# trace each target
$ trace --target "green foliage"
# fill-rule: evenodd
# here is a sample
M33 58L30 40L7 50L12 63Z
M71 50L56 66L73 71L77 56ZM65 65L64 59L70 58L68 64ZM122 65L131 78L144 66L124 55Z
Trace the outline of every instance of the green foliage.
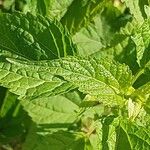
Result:
M62 26L59 22L46 19L41 16L36 17L32 15L28 14L26 15L18 13L13 14L15 15L1 14L0 19L1 17L1 22L3 22L0 26L0 35L1 33L0 46L1 50L9 51L24 57L28 59L36 60L51 59L63 57L67 55L72 55L75 49L71 41L67 32Z
M17 1L10 3L6 1L2 4L2 11L0 14L0 101L0 149L47 150L149 150L150 148L150 50L149 52L150 38L149 1L136 0L136 1L123 0L124 4L117 0L113 1L99 0L66 0L62 1L46 0L35 0ZM14 11L19 10L23 12Z

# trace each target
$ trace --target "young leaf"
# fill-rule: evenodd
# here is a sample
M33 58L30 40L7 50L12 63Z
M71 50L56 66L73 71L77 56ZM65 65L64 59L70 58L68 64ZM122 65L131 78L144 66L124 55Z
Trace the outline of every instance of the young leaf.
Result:
M132 94L135 95L139 96L140 99L141 97L141 100L146 101L146 100L150 95L150 82L147 82L147 83L135 90L136 91Z
M141 150L141 149L145 150L150 148L150 134L149 129L146 128L142 126L138 126L138 125L134 123L130 123L130 122L124 120L120 125L120 129L118 134L120 135L118 139L118 141L116 145L116 149L120 149L124 150L128 149L133 150L131 149ZM122 146L121 144L122 142Z

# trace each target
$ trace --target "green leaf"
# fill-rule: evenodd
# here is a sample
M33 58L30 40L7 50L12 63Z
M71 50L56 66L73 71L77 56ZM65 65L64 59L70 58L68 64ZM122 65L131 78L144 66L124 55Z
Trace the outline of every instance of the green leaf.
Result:
M113 37L115 32L120 29L121 25L122 27L128 19L125 19L126 16L121 13L122 12L118 10L111 1L107 2L103 1L102 7L100 12L96 14L91 18L89 20L86 24L85 26L80 27L80 30L76 32L73 36L73 40L75 44L76 43L79 50L79 54L82 56L87 56L94 53L101 49L101 48L106 47L110 44L110 42Z
M138 125L134 123L128 122L123 121L120 126L120 129L118 141L119 143L116 145L116 149L120 149L124 150L128 149L135 150L139 150L143 149L144 150L148 150L150 147L150 133L149 129L146 128L142 126L138 126ZM122 140L122 145L121 143Z
M141 26L137 27L133 36L132 37L132 38L136 45L137 60L138 64L142 67L146 65L145 64L150 60L149 43L150 39L149 37L150 33L150 20L145 20L143 24Z
M121 1L125 2L126 6L130 9L130 12L136 20L140 23L141 23L145 20L143 19L147 17L146 16L144 9L144 5L148 5L148 1L146 0L137 0L133 1L127 0L123 0Z
M118 126L116 129L116 134L117 132L116 139L115 150L121 150L119 149L124 150L131 150L131 146L128 140L127 133L122 127Z
M79 106L81 103L84 96L83 95L83 94L76 90L72 91L69 92L64 94L65 97L74 103Z
M25 9L26 12L30 12L35 15L40 14L44 16L46 16L50 18L55 18L59 19L64 15L67 10L68 6L72 3L73 0L65 0L61 1L47 0L29 0L27 3L27 5Z
M16 108L16 104L17 96L13 94L8 91L7 92L4 99L3 103L0 109L0 119L2 117L3 119L6 115L7 117L9 113L10 114L13 115L14 111L14 108Z
M46 133L48 134L42 133L38 133L38 129L32 128L34 129L31 129L28 135L25 143L23 147L23 150L33 150L31 149L40 150L73 150L77 150L75 149L82 150L92 150L90 149L86 149L85 142L85 140L83 134L79 132L75 132L61 131ZM42 135L43 134L45 135Z
M133 92L132 97L133 95L134 99L138 100L136 101L141 101L142 102L142 106L143 106L145 110L149 112L150 108L150 82L147 82L147 83L141 86Z
M50 20L41 16L37 15L38 16L34 16L28 13L28 14L15 13L13 14L1 14L0 17L0 47L1 51L3 50L8 51L14 54L24 57L28 59L36 60L51 59L63 57L67 55L73 55L75 51L75 48L68 33L67 32L62 26L59 22Z
M101 150L102 148L102 142L101 144L102 140L102 124L99 122L97 122L95 126L95 132L91 134L90 134L89 138L91 145L93 149L94 150Z
M147 83L142 86L141 85L138 89L137 88L133 94L136 95L140 96L139 97L143 102L147 100L147 99L150 95L150 82L147 82Z
M75 42L79 50L77 51L79 51L79 55L83 56L87 56L97 51L106 45L104 43L105 41L101 35L102 33L102 24L101 20L100 15L97 15L94 19L94 21L90 23L89 24L88 26L81 28L81 30L74 35L73 38L74 44Z
M113 31L111 31L111 29L110 25L109 25L107 20L105 20L107 17L107 16L102 16L101 14L97 14L92 20L92 21L88 23L89 24L84 27L83 27L73 36L73 40L76 44L79 50L79 54L82 56L86 56L90 55L95 52L96 52L102 48L107 46L108 44L109 46L110 41L113 36Z
M97 13L101 11L102 7L105 2L104 0L84 0L82 1L78 0L74 0L68 8L67 12L65 14L61 19L62 24L67 27L70 32L70 33L74 34L78 31L83 27L87 25L91 18L97 14Z
M146 102L145 105L144 109L145 109L149 116L150 112L150 97L149 97Z
M150 81L150 71L147 67L147 64L144 69L143 67L140 71L139 69L139 73L138 71L136 75L135 76L135 80L136 78L134 85L135 88L139 88L139 87L144 85L145 84Z
M103 118L101 122L102 124L102 149L105 150L113 150L115 149L116 137L115 127L115 123L117 119L115 120L114 116L110 116Z
M54 127L60 124L71 123L77 119L79 109L77 105L72 102L68 99L62 96L54 96L52 97L46 97L38 98L35 100L34 101L22 100L21 103L26 111L28 112L29 116L31 116L32 120L37 123L40 124L53 124L54 126Z
M9 62L0 62L0 84L4 86L5 87L10 88L10 91L22 97L26 94L31 96L34 94L35 96L39 95L43 95L41 94L47 92L51 95L55 95L55 93L60 94L58 93L63 93L63 92L68 90L71 89L72 85L66 81L60 79L56 77L54 77L54 75L49 72L46 71L46 72L35 70L38 69L33 66L31 68L29 67L25 67L24 65L20 66L8 63Z
M14 94L10 93L9 94L8 99L4 105L5 105L5 109L6 107L7 106L7 110L6 108L4 112L3 110L3 118L0 118L0 145L6 143L4 144L19 142L21 141L27 131L28 127L30 126L30 122L29 117L28 117L26 112L24 111L23 110L19 102L19 101L16 100L12 101L12 100L13 98L15 99L17 97ZM11 103L14 102L12 106L6 104ZM9 102L10 101L12 102L9 103Z
M125 27L120 28L120 31L115 33L114 37L113 38L110 43L110 46L102 49L91 55L92 57L99 58L104 58L113 59L120 62L120 63L124 63L129 66L133 73L134 74L138 71L139 67L138 63L137 63L136 46L132 38L131 38L134 33L134 28L138 25L137 22L136 23L134 19L133 21L129 22L125 25Z
M17 87L18 94L24 95L26 92L26 96L34 96L34 98L41 96L51 96L53 91L56 94L61 93L61 91L65 92L72 88L79 87L80 91L91 96L91 99L96 100L108 105L117 105L123 102L121 95L126 93L131 86L131 82L132 78L131 72L127 66L111 61L105 60L89 59L78 59L74 57L69 57L67 58L49 61L44 61L28 62L18 61L14 59L7 59L9 63L5 62L0 65L1 71L1 81L2 85L11 88L15 93ZM22 83L22 88L20 85ZM19 85L19 86L15 86L19 84ZM15 77L15 83L14 80Z
M148 19L149 17L150 19L150 7L146 5L144 7L145 13Z

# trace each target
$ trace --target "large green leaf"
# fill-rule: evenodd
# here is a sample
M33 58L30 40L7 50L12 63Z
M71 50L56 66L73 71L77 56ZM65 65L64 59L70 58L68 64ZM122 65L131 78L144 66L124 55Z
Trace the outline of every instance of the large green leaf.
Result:
M111 61L105 60L89 59L80 59L73 57L67 57L69 58L60 59L49 61L36 61L34 62L18 61L14 59L7 59L8 62L1 62L0 68L1 72L1 78L0 83L5 86L11 89L11 91L15 92L21 95L31 96L35 98L39 96L48 96L65 92L72 88L78 87L80 91L84 93L89 95L90 99L96 100L109 105L117 105L122 102L122 94L125 94L130 89L131 85L132 77L131 72L127 66Z
M82 133L78 132L74 132L74 133L66 131L59 131L45 134L44 132L42 133L43 132L38 133L38 129L32 128L34 129L31 129L28 135L25 143L23 147L23 150L33 150L31 149L38 150L72 150L77 150L75 149L82 150L91 150L93 149L88 149L86 148L85 139ZM45 135L42 135L43 134Z
M4 86L5 87L10 88L10 91L18 95L23 96L26 94L29 95L35 94L33 95L39 95L41 94L49 91L50 96L51 95L55 95L55 93L61 93L70 89L71 89L72 85L66 81L62 81L62 80L56 77L49 72L46 71L46 72L35 70L38 69L33 66L31 67L32 68L28 67L23 66L25 65L19 66L5 62L0 62L0 84Z
M24 57L28 59L38 60L45 59L51 59L63 57L67 55L73 55L75 50L74 46L68 34L68 33L62 26L59 22L50 20L41 16L37 15L38 16L34 16L30 14L25 15L20 13L16 13L12 14L1 14L0 17L0 47L1 51L9 51Z
M109 2L104 4L101 10L101 12L96 15L84 26L73 36L73 40L76 44L79 50L79 54L82 56L87 56L96 52L110 45L110 42L115 34L114 34L116 31L120 29L120 27L124 25L127 20L128 20L125 15L121 15L123 14L109 1Z
M93 21L89 23L86 27L81 28L81 30L74 35L73 38L74 44L75 42L79 50L79 54L82 56L87 56L92 54L96 52L102 48L107 46L108 45L111 38L112 38L112 34L109 28L110 28L107 24L107 22L104 26L104 23L100 14L97 14L93 19Z
M26 111L28 112L31 117L33 121L39 124L51 124L57 127L57 123L59 125L67 123L71 123L76 120L79 112L79 109L77 105L72 102L68 99L62 96L54 96L52 97L48 97L50 98L45 97L37 99L33 101L31 101L25 100L21 101L21 103ZM67 128L67 125L66 126Z
M149 129L146 128L142 126L138 126L137 124L128 122L129 121L123 121L118 128L117 132L119 137L118 138L116 144L116 150L120 149L125 150L146 150L150 149L150 133Z

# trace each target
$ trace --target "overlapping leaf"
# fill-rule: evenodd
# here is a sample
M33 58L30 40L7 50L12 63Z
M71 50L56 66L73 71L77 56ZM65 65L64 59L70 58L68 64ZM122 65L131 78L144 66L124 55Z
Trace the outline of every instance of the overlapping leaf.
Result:
M73 34L80 30L81 28L87 25L87 24L93 16L94 16L99 12L101 11L105 2L104 0L86 0L82 1L78 0L74 0L68 8L67 12L65 14L61 19L62 24L67 27L70 32L71 33Z
M78 87L81 92L91 95L94 99L102 102L108 105L115 105L119 103L121 98L120 96L126 93L131 86L132 75L128 67L111 61L106 60L102 60L90 59L92 60L84 59L79 59L72 57L67 58L49 61L31 62L19 61L12 59L7 59L8 62L1 62L0 68L1 72L1 79L0 81L2 85L9 88L20 95L30 96L35 98L39 96L48 96L65 92L72 88Z
M138 125L134 123L129 123L128 121L126 122L122 122L117 132L119 137L118 137L117 141L118 140L116 144L116 149L120 149L125 150L127 149L132 150L139 150L143 149L144 150L148 150L150 147L150 134L148 129L144 127L140 126L138 126Z
M29 0L27 3L27 5L24 11L31 12L31 13L36 15L38 14L42 14L40 15L46 16L51 18L55 18L59 19L64 15L67 10L68 6L70 5L73 0L65 0L61 1L49 0Z
M137 0L133 1L127 0L123 0L121 1L125 2L126 6L130 9L130 12L136 20L140 23L141 23L145 20L143 19L146 18L146 14L144 10L144 6L147 5L148 5L149 2L146 0Z
M118 29L119 31L120 27L124 25L124 24L127 20L128 19L123 16L121 16L122 14L113 4L110 0L109 2L104 4L101 9L100 13L97 14L84 26L73 36L73 40L76 44L79 50L79 54L82 56L87 56L96 52L110 45L110 42L115 34L114 34ZM121 19L118 19L119 18Z
M39 15L36 17L30 14L25 15L20 13L16 13L14 14L1 14L0 17L0 47L1 51L8 51L28 59L39 60L47 59L51 59L63 57L67 55L73 55L75 51L75 48L68 33L62 26L59 22L55 21L52 21Z
M39 133L37 133L38 131L38 129L32 129L27 137L26 141L24 145L23 150L33 150L31 149L40 150L70 150L68 149L75 150L77 149L82 150L89 150L84 147L86 147L85 140L84 136L81 133L75 132L74 133L65 131L60 131L49 133L45 135L43 135Z
M31 115L32 120L38 124L52 124L54 127L58 125L61 127L62 124L63 128L66 123L66 126L64 127L67 127L67 124L74 122L77 118L79 111L79 109L77 105L72 102L68 99L62 96L54 96L52 97L38 98L34 101L29 101L25 100L21 101L22 104L24 108L29 114L30 117Z
M150 31L149 33L150 27L150 20L145 20L145 22L135 30L135 32L132 38L136 45L137 61L139 65L143 67L150 59L149 53L150 55L149 49L149 45L150 37L149 39Z

